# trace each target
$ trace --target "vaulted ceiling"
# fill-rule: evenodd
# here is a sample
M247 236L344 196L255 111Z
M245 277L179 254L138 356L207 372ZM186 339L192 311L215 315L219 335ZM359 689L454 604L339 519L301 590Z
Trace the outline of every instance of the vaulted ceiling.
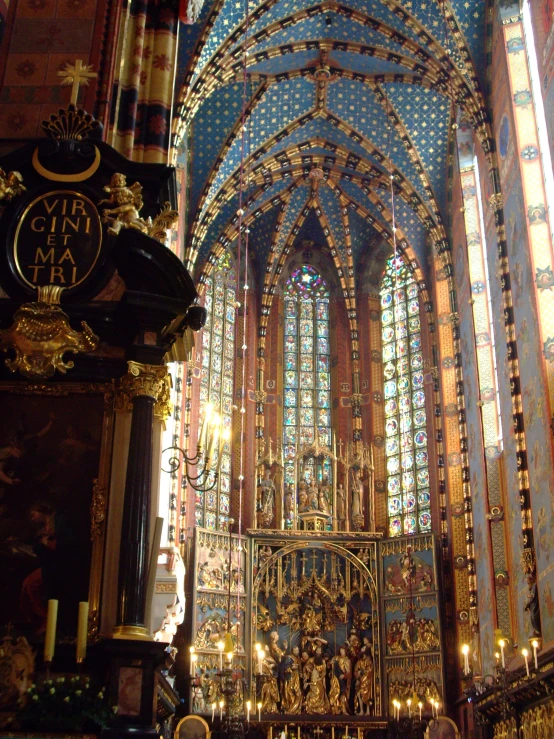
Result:
M186 149L189 166L189 192L187 256L198 269L213 248L236 244L239 207L242 201L242 226L249 231L249 243L261 284L278 266L286 249L302 237L328 246L337 265L352 272L372 244L393 240L393 200L397 242L411 260L425 270L426 233L442 239L448 214L449 163L454 109L459 108L469 124L481 129L485 120L484 87L487 3L483 0L281 0L251 1L247 18L244 0L209 0L197 25L181 28L175 131L175 142ZM240 195L241 161L246 175Z

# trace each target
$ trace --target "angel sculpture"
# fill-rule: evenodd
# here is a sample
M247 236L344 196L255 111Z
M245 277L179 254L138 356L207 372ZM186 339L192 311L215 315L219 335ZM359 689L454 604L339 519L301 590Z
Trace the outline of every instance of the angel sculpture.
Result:
M142 192L142 186L137 181L132 186L127 186L125 174L115 173L111 177L109 185L104 187L110 198L99 201L98 205L106 204L113 207L103 209L102 219L108 225L108 233L112 235L118 235L122 228L133 228L147 234L150 226L147 221L140 217L139 212L143 205Z
M0 167L0 201L5 200L10 201L15 197L26 191L26 187L23 184L23 177L18 171L11 171L7 173Z

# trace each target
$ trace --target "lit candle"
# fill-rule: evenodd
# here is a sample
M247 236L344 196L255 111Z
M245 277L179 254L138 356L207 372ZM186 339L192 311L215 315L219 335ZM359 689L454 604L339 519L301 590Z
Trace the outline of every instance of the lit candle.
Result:
M536 671L538 671L538 664L537 653L538 647L539 645L537 640L533 640L531 643L532 648L533 646L534 666Z
M250 719L251 705L252 705L250 700L246 702L247 714L247 723L251 722L250 721Z
M44 648L44 662L51 662L53 658L55 649L56 626L57 620L58 604L57 600L50 599L48 602L47 618L45 639Z
M502 668L505 668L505 655L504 651L505 647L505 642L504 638L499 640L499 644L501 651L501 658Z
M222 718L224 702L223 700L220 700L219 704L220 714L220 720L221 722Z
M407 700L408 712L408 717L411 718L411 703L412 703L411 699L409 699Z
M495 652L495 658L497 666L500 658L500 654L497 652Z
M223 667L223 656L224 644L221 640L217 643L217 647L219 651L219 668L220 672L222 671Z
M214 701L212 704L212 723L214 720L215 714L216 704Z
M462 653L464 657L464 675L469 675L470 673L469 658L469 654L470 648L468 644L464 644L462 647Z
M261 723L261 715L262 703L260 702L257 703L258 713L258 719Z
M421 722L422 716L422 709L423 705L421 701L418 703L419 711L419 719Z
M82 662L85 658L86 654L88 630L88 620L89 606L88 602L79 602L78 619L77 641L76 650L76 658L77 662Z
M196 665L198 657L198 655L194 654L191 657L191 676L196 676Z
M190 676L194 676L194 646L189 647L190 655L190 668L189 672Z
M525 648L521 650L525 660L526 674L528 678L530 675L528 660L528 656L529 654L528 650Z

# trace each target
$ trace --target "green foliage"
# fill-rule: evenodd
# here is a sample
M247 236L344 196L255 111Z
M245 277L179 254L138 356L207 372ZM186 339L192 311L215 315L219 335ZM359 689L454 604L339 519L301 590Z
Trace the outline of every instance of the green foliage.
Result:
M113 714L109 707L104 688L93 685L88 676L67 678L61 677L44 681L28 689L26 702L18 714L17 721L20 727L25 730L42 731L92 731L105 728Z

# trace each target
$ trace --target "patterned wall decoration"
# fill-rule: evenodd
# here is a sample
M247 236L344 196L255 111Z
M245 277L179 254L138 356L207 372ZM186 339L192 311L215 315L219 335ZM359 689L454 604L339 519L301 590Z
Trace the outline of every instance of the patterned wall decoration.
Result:
M54 0L24 0L16 6L11 27L4 43L9 44L9 56L4 70L0 100L0 137L7 139L34 138L40 136L40 123L59 107L68 104L70 97L70 87L62 87L58 73L67 63L74 64L77 58L88 64L97 63L100 44L101 23L96 25L97 5L94 0L65 0L58 3ZM81 88L79 99L80 105L87 99L87 108L91 110L96 84L93 80L89 88Z
M497 446L498 433L495 422L493 427L495 456L489 466L486 462L483 438L485 432L490 442L491 431L485 428L486 412L483 403L490 384L495 391L494 377L490 376L490 369L477 354L476 343L476 332L481 338L485 330L482 315L485 310L485 322L488 315L485 275L478 271L477 265L481 264L481 239L473 178L473 188L468 183L468 175L464 173L462 177L463 196L460 192L460 180L456 178L456 198L453 203L453 231L459 240L454 246L454 264L459 314L460 346L460 358L464 372L464 412L468 430L467 445L467 459L471 476L472 510L475 523L474 544L477 555L475 565L477 585L479 592L479 636L482 645L482 661L485 674L493 670L494 627L498 626L507 637L511 635L510 612L499 614L494 586L495 575L501 576L502 570L498 562L493 562L490 529L486 515L489 511L489 470L495 462L498 475ZM454 455L448 455L448 464L452 466L461 464L461 459ZM506 564L504 561L504 573L503 587L507 586ZM464 214L456 207L461 201L465 206ZM502 506L502 502L496 499L496 505ZM449 358L444 358L441 362L446 363ZM465 220L466 238L464 232L464 215ZM455 362L457 358L451 357L450 361ZM501 509L497 518L502 518Z
M554 344L554 300L551 289L546 287L554 262L554 254L545 205L545 196L541 161L538 155L538 139L526 56L523 47L523 30L521 21L503 24L503 31L507 52L508 70L513 99L513 112L521 177L517 177L507 199L507 211L510 215L507 230L508 247L512 257L512 268L514 311L519 352L522 398L526 432L533 521L536 538L536 551L539 588L542 598L541 608L543 635L547 641L554 640L554 626L546 608L546 602L554 589L554 570L550 562L552 548L554 544L554 530L550 528L546 511L551 510L554 494L552 444L544 445L544 439L550 437L549 422L554 394L554 352L549 351L550 343ZM546 398L540 379L546 373L548 393ZM538 325L538 334L531 328ZM522 211L526 216L525 220L521 217Z

